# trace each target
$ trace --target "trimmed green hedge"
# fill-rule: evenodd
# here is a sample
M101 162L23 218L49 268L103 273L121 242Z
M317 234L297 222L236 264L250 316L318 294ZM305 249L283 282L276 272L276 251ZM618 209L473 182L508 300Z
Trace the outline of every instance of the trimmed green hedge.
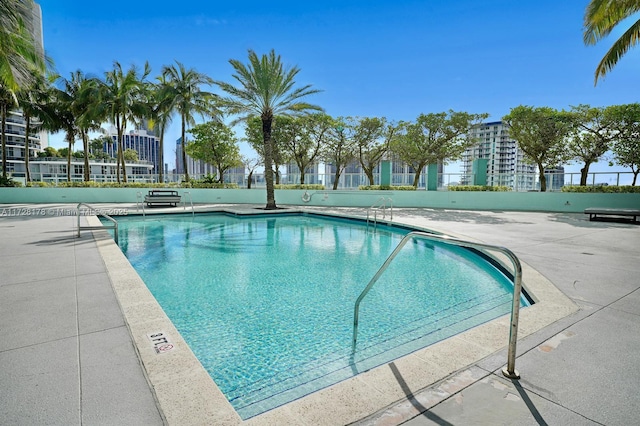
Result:
M290 190L290 189L299 190L303 189L306 190L325 190L325 186L321 184L303 184L305 185L297 184L279 184L274 186L275 189Z
M567 185L562 187L561 192L588 193L640 193L640 186L632 186L628 185L622 186L610 186L606 185L586 186L571 185Z
M357 189L362 190L387 190L410 191L414 191L417 189L413 186L401 186L379 185L362 185Z
M43 182L29 182L26 187L50 187L73 188L187 188L236 189L240 187L235 183L226 183L222 184L197 181L174 183L147 183L135 182L119 183L115 182L75 181L69 182L59 182L58 184Z
M512 190L511 187L505 186L468 185L454 185L448 187L448 191L480 191L503 192L507 192Z

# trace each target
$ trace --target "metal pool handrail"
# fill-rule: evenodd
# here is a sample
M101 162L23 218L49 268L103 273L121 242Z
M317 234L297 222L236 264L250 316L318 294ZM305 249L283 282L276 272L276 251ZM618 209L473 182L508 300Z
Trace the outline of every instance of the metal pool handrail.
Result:
M183 191L182 202L183 207L183 211L186 211L186 203L185 196L188 195L189 197L189 201L191 206L192 216L195 216L195 212L193 203L191 195L192 194L188 191Z
M514 253L508 249L503 247L467 241L457 239L443 235L436 235L419 231L414 231L409 233L405 236L387 259L356 300L354 308L354 315L352 349L354 353L356 349L360 303L400 251L405 246L409 240L416 238L421 238L431 240L442 241L448 244L465 247L498 251L506 255L512 262L514 269L514 287L509 338L507 366L502 371L505 376L512 379L520 379L519 373L515 369L515 361L519 313L522 282L522 268L519 260Z
M377 213L378 209L382 209L383 213L383 219L387 218L386 217L386 212L387 202L389 203L390 213L390 219L393 220L393 200L389 197L380 197L372 206L367 209L367 226L369 225L370 217L370 211L373 210L374 212L374 227L377 227Z
M76 211L77 219L77 237L80 237L80 230L85 230L112 229L114 230L114 240L117 245L118 243L118 225L117 221L110 216L106 214L101 212L93 207L85 203L79 203L77 206L77 213ZM107 226L103 225L99 226L80 226L80 209L82 205L88 207L90 212L94 211L98 215L104 217L113 223L113 226Z

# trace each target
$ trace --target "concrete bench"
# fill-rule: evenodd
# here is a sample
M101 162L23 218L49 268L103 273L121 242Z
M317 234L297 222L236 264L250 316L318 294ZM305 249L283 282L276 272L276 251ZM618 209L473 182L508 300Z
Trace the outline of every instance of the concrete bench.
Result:
M149 193L145 196L144 200L148 207L159 205L167 205L175 207L181 202L181 197L177 191L171 190L150 190Z
M637 217L640 216L640 209L614 208L601 208L596 207L592 208L586 208L584 211L585 214L589 214L589 221L596 220L600 216L614 216L631 217L633 222L635 222Z

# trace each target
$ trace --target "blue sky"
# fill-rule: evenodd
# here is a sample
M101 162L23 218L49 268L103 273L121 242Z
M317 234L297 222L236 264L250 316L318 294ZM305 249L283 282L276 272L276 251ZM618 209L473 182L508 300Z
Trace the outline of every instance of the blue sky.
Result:
M419 114L452 110L490 114L490 120L498 120L517 105L548 106L560 109L583 103L598 106L636 102L640 52L631 50L596 88L593 81L595 67L621 29L599 45L587 47L582 43L582 20L587 1L542 0L517 2L512 0L406 1L216 1L112 0L108 2L67 0L41 0L45 48L54 61L57 71L64 76L77 69L98 76L111 69L115 59L127 67L132 64L141 66L148 60L153 69L152 76L159 74L161 67L177 60L217 80L231 81L232 70L228 59L246 60L248 48L261 54L274 48L286 64L299 66L298 84L309 84L323 91L307 100L321 106L332 116L384 116L391 120L414 120ZM172 142L179 136L179 125L173 125L166 135L166 161L173 164ZM51 136L51 145L60 146L61 137ZM596 169L609 170L603 161Z

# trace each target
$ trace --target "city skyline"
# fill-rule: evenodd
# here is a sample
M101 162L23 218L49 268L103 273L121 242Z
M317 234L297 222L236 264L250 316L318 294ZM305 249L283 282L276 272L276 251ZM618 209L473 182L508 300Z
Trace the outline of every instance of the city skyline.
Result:
M524 4L505 1L471 2L368 1L308 3L277 1L266 4L251 1L240 4L195 1L183 3L179 9L165 1L126 3L116 0L107 9L98 4L66 0L42 0L44 38L46 51L54 59L58 73L65 75L78 68L91 75L102 77L116 59L125 66L132 64L142 67L147 59L153 68L152 76L158 75L161 67L177 60L217 80L232 81L229 58L246 62L248 48L262 54L273 48L288 66L299 66L298 85L310 84L323 92L308 99L333 116L384 116L391 120L412 121L421 113L455 110L491 114L487 121L499 121L512 108L521 104L566 109L579 104L602 106L636 102L633 86L640 64L638 52L631 50L604 80L594 87L594 70L599 60L623 29L617 29L604 43L588 47L582 43L583 3L544 1ZM180 135L175 119L165 136L167 141L175 141ZM171 164L173 143L166 143L165 158ZM611 170L604 161L593 166L592 171Z

